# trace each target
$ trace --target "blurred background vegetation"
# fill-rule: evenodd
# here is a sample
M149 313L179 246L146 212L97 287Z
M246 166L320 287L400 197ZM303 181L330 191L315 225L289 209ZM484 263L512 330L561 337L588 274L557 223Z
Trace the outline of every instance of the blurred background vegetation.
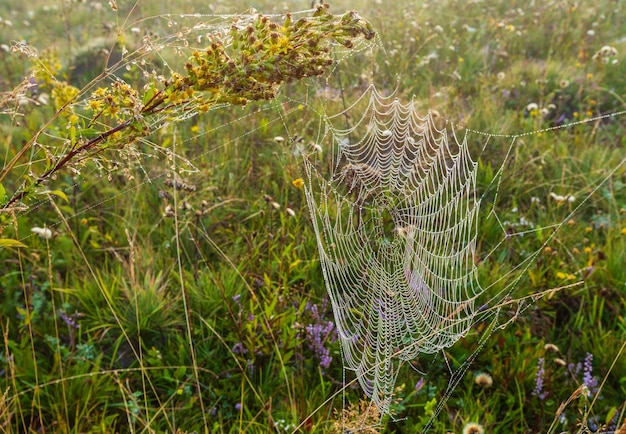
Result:
M478 187L485 193L478 240L479 277L490 298L504 291L519 302L502 306L499 322L508 326L490 335L489 323L479 321L468 335L443 354L420 358L398 378L393 420L365 409L362 393L346 379L317 255L317 246L298 179L302 176L293 148L299 143L315 146L322 112L336 113L360 96L370 83L408 99L415 96L421 110L435 110L459 128L506 134L531 132L626 110L626 21L623 3L612 1L360 1L333 1L332 13L355 9L378 30L378 45L349 52L337 49L337 65L327 77L284 86L277 100L216 110L190 118L170 121L130 149L110 150L54 177L24 210L0 214L1 238L18 240L28 247L4 246L0 252L0 314L3 340L0 349L0 430L6 432L340 432L343 427L375 424L367 432L460 432L473 421L489 432L612 432L624 424L626 389L626 224L625 117L621 115L518 137L511 149L511 138L494 138L483 153L484 140L469 143L479 160ZM4 166L55 114L52 98L35 83L18 99L10 97L36 61L55 49L60 63L59 78L91 94L103 80L95 82L106 67L153 39L168 47L142 56L156 70L182 70L190 50L177 42L176 33L203 21L231 22L217 15L243 12L252 7L265 14L309 9L311 2L85 1L0 1L0 90L6 103L0 116L0 153ZM59 116L38 138L42 154L63 150L56 139L67 122ZM128 64L114 73L134 86L143 87L142 64ZM46 159L39 152L14 173L26 174ZM9 196L24 179L19 176L2 180ZM501 183L496 174L510 148ZM504 239L498 254L481 259ZM465 373L456 385L449 370ZM39 57L27 58L27 46L38 50ZM504 235L528 230L527 234L506 239ZM498 201L488 191L498 184Z

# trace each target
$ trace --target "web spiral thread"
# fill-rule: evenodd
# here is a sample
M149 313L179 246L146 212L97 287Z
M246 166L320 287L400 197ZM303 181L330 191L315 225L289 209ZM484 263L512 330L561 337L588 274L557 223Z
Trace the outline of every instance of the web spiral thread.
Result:
M470 328L475 311L474 302L483 290L477 282L474 258L479 202L475 192L477 164L471 159L465 139L460 142L445 126L438 128L438 116L430 111L424 118L418 114L413 101L403 103L393 96L383 97L372 86L362 99L343 113L327 118L323 143L333 150L332 166L324 168L324 163L312 156L304 157L305 192L315 231L326 285L332 304L343 353L344 368L355 372L361 387L383 413L389 412L396 378L401 364L425 353L434 353L454 344ZM332 125L348 114L360 113L359 117L350 128L338 129Z

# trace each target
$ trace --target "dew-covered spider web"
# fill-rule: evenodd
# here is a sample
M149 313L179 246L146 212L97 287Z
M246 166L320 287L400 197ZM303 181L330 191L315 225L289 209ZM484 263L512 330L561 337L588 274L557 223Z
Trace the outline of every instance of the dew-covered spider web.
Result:
M551 227L537 228L522 215L515 221L506 219L512 214L496 209L503 175L518 144L536 132L507 135L492 134L456 127L437 112L421 108L415 99L402 100L397 91L386 96L372 85L351 105L339 113L325 116L320 128L318 142L328 156L321 158L317 151L304 152L305 194L315 233L327 291L331 300L342 351L344 370L353 371L356 380L380 413L390 413L396 394L396 379L401 368L423 356L444 355L439 364L447 364L451 378L436 411L436 416L492 333L505 327L545 293L515 299L512 293L542 250L560 229L606 180L602 179L574 206L574 196L550 196L557 203L570 202L570 210ZM510 268L498 278L480 278L478 264L483 263L483 274L493 258L514 250L515 240L542 232L547 231L546 237L539 235L536 250L519 252ZM445 356L446 351L478 324L483 330L476 347L461 365L452 366ZM487 185L477 188L478 158L489 152L499 154L495 168L489 167L490 179ZM477 251L480 224L502 233L500 240ZM480 210L484 197L490 204L487 210ZM624 163L623 159L609 174L609 179Z
M476 267L474 261L477 210L480 203L476 196L476 164L469 155L466 141L457 139L446 125L437 126L436 113L419 116L412 101L404 103L393 96L385 98L372 87L363 95L367 108L351 128L327 130L327 138L336 150L329 179L324 178L316 169L312 160L305 158L306 196L316 234L324 276L333 307L346 368L355 371L360 385L384 413L388 411L399 366L423 353L435 353L454 344L470 327L475 311L475 300L482 290L476 279Z

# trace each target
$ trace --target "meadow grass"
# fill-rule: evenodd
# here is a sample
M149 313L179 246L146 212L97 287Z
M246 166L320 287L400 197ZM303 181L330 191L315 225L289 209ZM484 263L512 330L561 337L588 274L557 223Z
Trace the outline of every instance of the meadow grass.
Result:
M418 358L398 378L392 418L372 413L350 374L343 372L330 301L325 292L314 232L298 180L303 174L293 147L315 141L320 132L320 112L336 113L358 97L370 82L409 100L413 95L422 110L435 110L460 128L503 134L532 132L626 109L625 20L617 2L448 2L335 2L332 12L355 9L377 29L380 46L336 55L340 61L326 79L310 79L283 87L277 100L215 110L188 119L168 122L128 150L111 150L49 180L26 209L0 214L1 238L18 240L28 247L8 245L0 250L0 313L2 332L0 351L0 429L4 432L341 432L342 428L368 428L362 432L460 432L473 421L489 432L611 432L625 429L626 397L626 189L624 115L515 138L495 138L484 153L482 136L469 135L472 153L479 156L478 187L483 199L477 241L479 281L486 287L485 301L498 300L497 315L480 315L469 334L444 352ZM105 65L103 50L138 49L144 35L170 35L175 27L209 18L180 17L180 13L238 13L250 7L247 2L117 2L117 14L107 2L51 2L39 0L27 3L0 1L0 45L23 40L37 49L56 48L61 65L60 78L92 92ZM2 89L10 102L0 116L0 151L4 166L54 113L53 105L31 89L20 102L9 98L31 66L25 55L1 49ZM37 152L1 183L11 196L30 170L39 170L46 157ZM64 151L56 136L65 126L62 119L38 139L52 154ZM309 1L253 5L263 14L309 8ZM186 61L172 50L149 60L158 68ZM142 75L131 65L116 72L134 86L143 86ZM52 237L35 235L31 228L50 228ZM322 152L321 167L331 167L331 154ZM603 46L616 47L617 55L600 53Z

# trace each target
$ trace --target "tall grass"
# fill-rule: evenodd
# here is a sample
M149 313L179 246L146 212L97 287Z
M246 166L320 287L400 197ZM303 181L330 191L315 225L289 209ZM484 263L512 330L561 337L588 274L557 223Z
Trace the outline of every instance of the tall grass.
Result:
M591 3L465 2L332 4L335 14L353 7L376 27L379 46L348 52L337 47L337 62L327 77L283 86L277 100L215 110L157 128L130 150L111 149L44 181L29 202L16 201L0 218L1 238L7 240L0 251L0 314L2 333L0 352L0 429L4 432L341 432L342 428L368 427L365 432L460 432L471 421L491 432L611 432L624 426L626 386L625 324L626 174L624 167L624 115L610 117L555 130L545 129L625 109L624 22L617 3L603 0ZM480 155L478 181L484 200L479 229L479 279L487 289L486 299L499 299L498 318L486 314L458 344L439 354L418 358L399 376L393 417L379 421L342 365L330 303L325 293L315 239L299 184L300 164L294 148L313 146L321 133L320 114L342 111L371 82L406 99L416 95L424 110L433 109L460 128L506 134L542 131L516 138L504 164L512 139L493 137L483 153L484 136L469 134L474 155ZM106 2L0 2L0 52L3 111L0 118L2 169L50 118L53 122L13 173L41 173L47 159L65 152L66 121L54 114L53 95L22 81L30 69L27 48L56 49L60 67L55 79L76 87L86 97L115 74L142 89L141 60L102 75L108 54L140 48L146 35L165 44L181 29L216 16L180 16L181 11L216 14L242 12L248 5L117 1L117 12ZM186 58L173 51L144 58L151 68L183 67ZM21 175L2 181L8 198L24 184ZM256 5L262 13L284 13L282 4ZM593 57L604 46L616 47L618 55ZM323 149L319 167L330 167L331 155ZM10 53L11 41L27 41L18 52ZM492 383L476 382L478 373L489 373ZM308 8L310 2L291 3L290 9Z

